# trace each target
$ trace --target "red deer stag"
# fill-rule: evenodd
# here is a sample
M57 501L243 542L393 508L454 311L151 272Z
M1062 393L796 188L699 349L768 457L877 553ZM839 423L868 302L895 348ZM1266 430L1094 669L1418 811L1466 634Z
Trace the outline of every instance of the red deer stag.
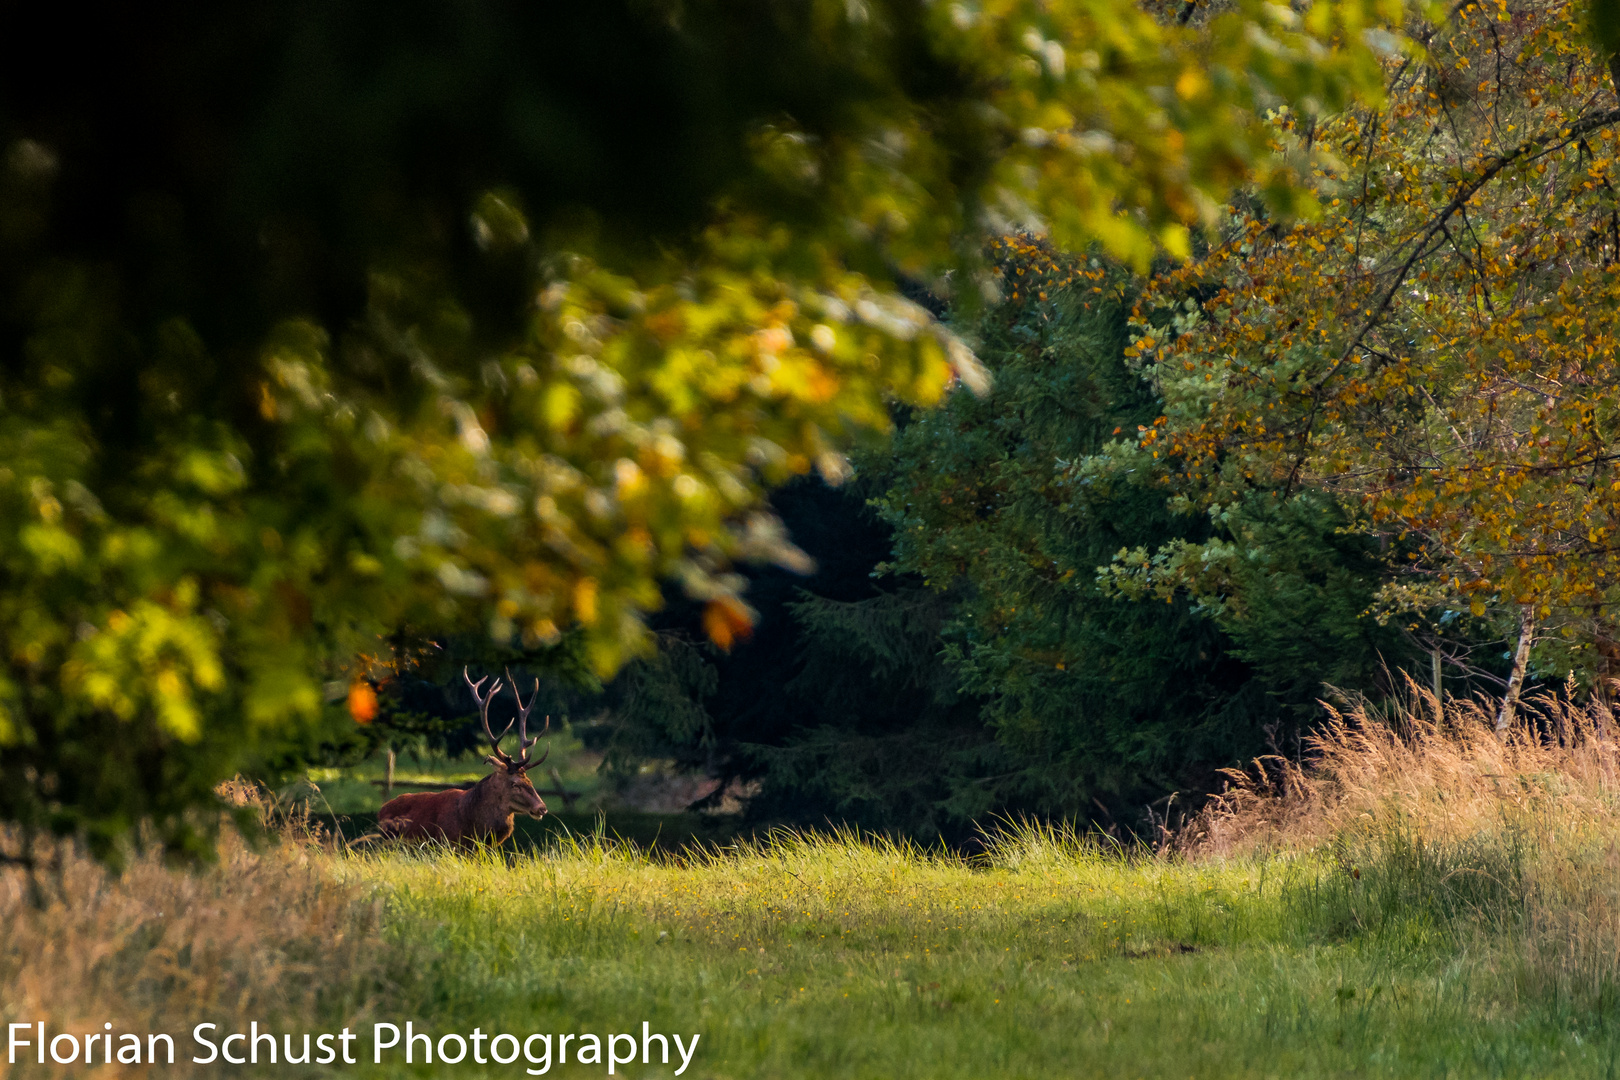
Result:
M503 684L497 678L486 696L478 693L488 676L474 683L464 668L464 676L478 705L483 728L495 752L485 759L495 770L470 788L405 794L388 801L378 812L378 829L384 837L411 840L438 840L470 849L480 843L502 844L513 832L515 814L524 813L538 819L546 813L546 805L525 773L545 761L550 748L539 759L530 761L530 749L549 728L549 715L540 735L527 736L527 720L539 694L539 679L528 706L524 706L508 669L507 674L520 711L499 736L493 733L488 719L489 705ZM517 723L521 756L515 760L500 749L500 741L511 729Z

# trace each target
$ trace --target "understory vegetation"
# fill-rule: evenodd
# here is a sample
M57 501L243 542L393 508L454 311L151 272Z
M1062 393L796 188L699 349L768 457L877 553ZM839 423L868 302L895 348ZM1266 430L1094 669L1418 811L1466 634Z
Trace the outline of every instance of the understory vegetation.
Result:
M1261 759L1185 828L1132 848L1059 826L1007 821L971 856L849 833L779 833L735 846L652 856L601 835L566 839L534 853L339 850L292 820L258 851L230 840L217 868L188 874L136 857L120 879L64 848L58 873L42 875L45 909L32 908L20 870L0 878L0 1023L51 1017L52 1030L173 1031L179 1039L199 1020L301 1033L355 1028L368 1054L372 1022L389 1020L440 1033L661 1031L703 1035L686 1076L1520 1076L1608 1076L1620 1054L1619 744L1609 710L1546 700L1504 741L1479 704L1437 701L1413 687L1401 709L1335 713L1304 760ZM456 1075L508 1075L518 1067L466 1063ZM387 1062L368 1075L430 1075ZM568 1064L551 1073L580 1076L606 1067ZM635 1075L669 1075L676 1066L636 1066Z

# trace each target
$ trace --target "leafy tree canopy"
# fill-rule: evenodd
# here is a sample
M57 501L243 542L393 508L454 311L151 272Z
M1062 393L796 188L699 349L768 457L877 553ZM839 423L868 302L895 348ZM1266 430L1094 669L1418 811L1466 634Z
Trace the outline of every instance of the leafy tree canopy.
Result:
M1335 189L1322 220L1282 225L1258 211L1237 214L1219 245L1144 296L1133 350L1164 397L1166 410L1140 433L1142 451L1172 464L1188 498L1218 514L1262 489L1321 492L1353 511L1346 527L1378 539L1404 571L1383 588L1378 607L1456 667L1477 671L1454 629L1484 619L1521 643L1508 685L1510 709L1538 622L1564 631L1543 646L1542 661L1561 680L1571 669L1597 684L1616 674L1613 606L1620 597L1620 474L1616 471L1620 392L1620 209L1614 187L1620 143L1620 41L1590 43L1585 6L1539 3L1463 4L1450 22L1419 28L1427 52L1390 68L1385 102L1296 129L1339 161L1324 179ZM1210 546L1177 545L1130 555L1119 571L1144 587L1216 589L1225 557ZM1601 37L1615 9L1599 5L1594 21Z

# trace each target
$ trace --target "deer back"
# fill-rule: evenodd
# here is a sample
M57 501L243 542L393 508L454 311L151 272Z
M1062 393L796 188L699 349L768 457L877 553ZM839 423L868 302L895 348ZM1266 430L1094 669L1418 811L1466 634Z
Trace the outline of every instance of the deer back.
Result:
M463 789L446 791L413 793L401 795L387 802L378 812L378 827L384 835L404 839L430 839L459 842L465 834L465 814L460 802L466 793Z

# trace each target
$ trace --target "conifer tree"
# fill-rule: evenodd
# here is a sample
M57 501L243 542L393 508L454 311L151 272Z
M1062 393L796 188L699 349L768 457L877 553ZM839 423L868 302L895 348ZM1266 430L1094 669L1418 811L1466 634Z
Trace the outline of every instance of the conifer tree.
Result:
M1206 792L1216 785L1216 770L1283 743L1311 721L1325 688L1374 689L1384 661L1402 662L1402 642L1394 632L1362 617L1384 575L1375 544L1340 533L1345 516L1329 498L1288 499L1266 491L1211 518L1176 496L1161 465L1138 440L1164 405L1126 356L1134 279L1102 261L1058 256L1040 244L1013 238L999 247L1009 298L966 330L996 382L987 398L958 397L907 424L897 435L881 506L896 535L893 567L960 595L943 636L961 691L986 698L986 716L1017 777L1003 782L1005 805L1087 814L1100 802L1132 811L1174 792ZM1225 556L1220 588L1150 597L1122 585L1114 559L1122 550L1174 540Z

